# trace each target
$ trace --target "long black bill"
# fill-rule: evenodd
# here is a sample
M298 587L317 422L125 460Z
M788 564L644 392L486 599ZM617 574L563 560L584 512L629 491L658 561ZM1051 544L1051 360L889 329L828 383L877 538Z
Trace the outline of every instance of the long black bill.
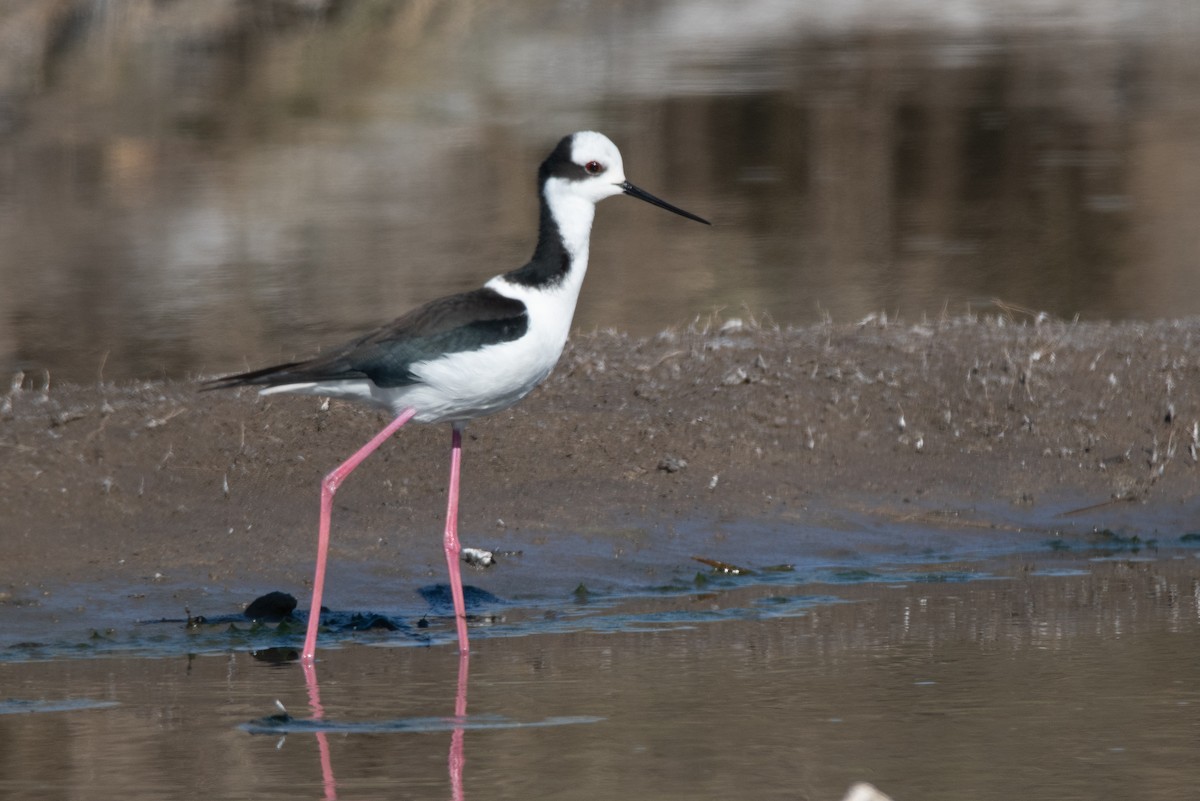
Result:
M620 184L624 193L684 217L708 225L712 225L709 221L664 201L637 187L626 180Z

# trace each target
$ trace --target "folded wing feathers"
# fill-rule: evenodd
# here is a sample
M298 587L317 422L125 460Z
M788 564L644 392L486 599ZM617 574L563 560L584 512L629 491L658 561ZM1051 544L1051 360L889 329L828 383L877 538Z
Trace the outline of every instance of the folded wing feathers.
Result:
M292 362L208 381L201 389L208 390L250 385L265 386L367 378L382 387L396 387L417 382L410 366L445 353L475 349L491 342L508 341L523 335L527 329L528 319L525 304L486 287L439 299L417 308L386 325L337 349L307 361Z

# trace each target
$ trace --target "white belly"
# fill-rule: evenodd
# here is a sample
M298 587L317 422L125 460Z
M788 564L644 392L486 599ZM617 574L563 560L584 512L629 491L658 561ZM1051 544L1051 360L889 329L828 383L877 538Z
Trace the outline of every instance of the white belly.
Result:
M410 406L417 409L416 419L421 422L463 421L493 413L510 407L520 400L550 374L560 355L565 339L555 343L525 337L519 340L485 347L479 350L452 354L437 360L413 365L413 371L421 380L421 384L390 391L396 396L388 401L396 413Z

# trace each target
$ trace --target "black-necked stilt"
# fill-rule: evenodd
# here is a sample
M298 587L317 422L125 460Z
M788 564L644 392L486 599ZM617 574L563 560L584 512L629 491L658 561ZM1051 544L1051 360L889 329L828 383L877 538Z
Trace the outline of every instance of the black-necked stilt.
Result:
M332 497L341 483L362 461L411 418L423 423L448 422L452 424L451 472L444 540L461 653L468 651L457 529L462 430L466 421L511 407L550 374L564 346L586 270L595 203L622 192L701 223L709 222L641 190L626 180L620 152L606 136L595 132L579 132L563 138L539 168L540 216L538 241L532 259L522 267L490 279L482 288L434 300L374 331L318 357L222 378L208 383L208 389L251 385L265 387L260 394L283 392L311 394L362 401L385 408L397 416L370 441L325 477L322 486L317 560L310 613L302 657L307 662L314 658L329 540Z

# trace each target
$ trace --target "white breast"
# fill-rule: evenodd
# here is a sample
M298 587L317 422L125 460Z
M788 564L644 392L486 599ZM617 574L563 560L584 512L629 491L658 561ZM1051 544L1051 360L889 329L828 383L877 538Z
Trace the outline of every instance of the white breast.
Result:
M520 400L549 375L560 357L568 335L582 279L577 263L562 283L552 289L539 289L511 284L502 277L493 278L486 286L504 295L526 303L529 322L526 334L518 339L470 351L448 354L433 360L413 364L411 370L421 383L392 389L371 388L372 399L397 413L410 406L417 409L416 420L423 423L464 421L506 409Z
M571 259L571 267L559 283L546 287L533 287L508 282L503 275L491 279L485 286L503 295L525 303L529 322L526 334L519 339L414 365L412 370L423 382L419 385L387 391L387 401L396 413L411 405L418 410L415 419L421 422L463 421L499 411L514 405L549 375L556 364L565 345L588 264L590 231L594 215L594 203L573 193L565 183L553 178L546 186L546 196Z

